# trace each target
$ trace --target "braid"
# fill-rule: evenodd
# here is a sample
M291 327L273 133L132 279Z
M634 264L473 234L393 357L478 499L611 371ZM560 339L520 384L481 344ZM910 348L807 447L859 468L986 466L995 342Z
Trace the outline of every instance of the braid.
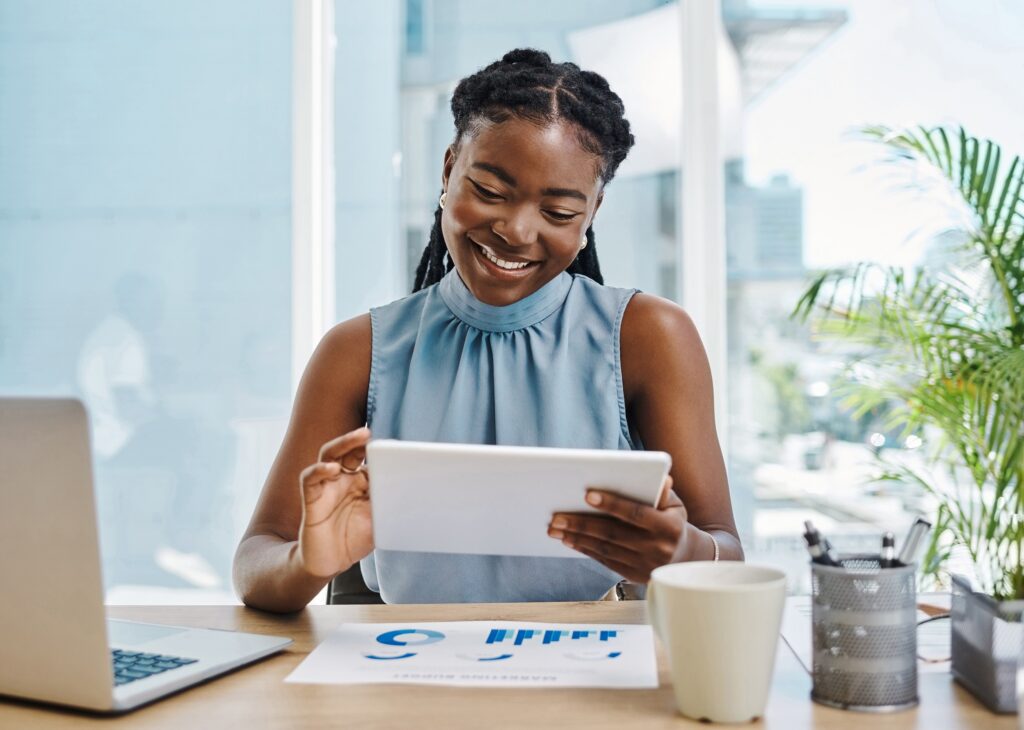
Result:
M413 292L418 291L439 281L450 268L451 261L445 270L444 260L447 250L443 237L441 226L441 219L442 209L438 205L434 215L434 223L432 227L428 244L424 250L415 274Z
M604 185L610 182L634 143L621 98L611 90L607 81L597 73L581 70L575 63L553 63L547 52L531 49L516 49L507 53L499 60L460 81L450 102L456 128L455 147L482 122L500 123L514 117L545 125L561 120L571 122L581 147L600 159L599 174ZM430 239L417 269L413 292L438 282L452 267L451 260L445 261L446 247L441 230L441 208L436 211ZM581 273L603 284L595 247L593 229L589 227L586 233L588 243L568 269L570 273Z

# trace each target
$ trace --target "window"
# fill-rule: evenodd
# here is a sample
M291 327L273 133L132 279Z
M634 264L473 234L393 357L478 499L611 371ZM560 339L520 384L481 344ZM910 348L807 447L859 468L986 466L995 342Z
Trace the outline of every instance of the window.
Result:
M1024 56L1016 40L1024 26L1024 10L1015 4L998 1L966 4L942 0L892 4L883 0L848 2L726 2L722 10L735 57L743 101L722 125L735 131L726 163L731 481L738 516L749 558L782 566L792 575L791 588L808 586L807 556L800 537L803 519L812 519L842 552L878 551L881 532L891 530L900 537L915 515L930 508L923 494L909 487L872 484L873 452L883 449L901 459L919 459L920 439L886 431L881 414L854 422L837 401L833 389L843 364L843 351L812 339L807 328L789 318L811 270L862 260L908 265L928 254L926 237L919 234L938 213L925 200L897 189L875 164L879 151L850 132L865 123L963 124L974 134L991 137L1015 152L1024 149L1019 98L1005 93L1017 84L1010 69L1022 67Z
M600 52L599 40L618 31L620 23L635 20L666 3L649 0L550 3L536 0L513 4L493 2L437 3L405 2L405 44L396 31L400 18L395 3L338 4L337 110L338 242L338 317L351 317L411 291L413 274L428 239L441 189L441 163L454 131L449 102L455 82L517 47L533 47L548 51L556 61L572 60L608 75L614 89L626 99L627 114L636 129L647 130L639 103L635 119L630 99L644 96L630 75L613 78L615 58ZM676 194L677 151L658 157L660 140L638 136L637 151L655 160L631 167L628 159L612 183L594 227L602 268L608 284L639 287L651 292L671 294L674 283L675 204L665 207L661 201ZM413 29L432 28L432 42L421 48L413 45Z
M281 1L147 4L106 0L85 5L76 2L18 3L18 11L0 11L0 375L0 391L8 394L79 395L90 408L104 574L109 602L236 602L230 583L231 558L277 448L290 405L290 278L290 176L291 6Z

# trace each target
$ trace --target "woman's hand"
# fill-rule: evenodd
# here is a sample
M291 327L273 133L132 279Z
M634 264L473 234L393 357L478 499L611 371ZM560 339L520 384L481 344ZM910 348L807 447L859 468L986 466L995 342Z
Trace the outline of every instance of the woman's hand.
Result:
M566 545L596 560L633 583L647 583L653 569L677 560L677 556L686 555L687 511L682 502L672 489L672 478L667 476L658 505L655 507L603 491L589 490L586 497L588 503L605 514L559 513L554 515L548 530L549 536L560 540Z
M299 531L299 555L306 572L322 578L332 578L373 551L373 541L368 479L365 468L359 468L365 457L365 448L370 438L370 430L363 426L325 444L320 450L318 461L303 470L300 477L302 496L302 519ZM358 471L348 474L344 469Z

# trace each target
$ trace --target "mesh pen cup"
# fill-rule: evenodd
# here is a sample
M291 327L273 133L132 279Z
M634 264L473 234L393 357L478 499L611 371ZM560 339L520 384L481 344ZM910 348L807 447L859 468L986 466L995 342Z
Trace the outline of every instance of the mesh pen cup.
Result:
M882 569L877 557L846 556L840 559L841 567L812 564L813 701L843 709L876 712L896 711L915 706L918 702L915 565Z

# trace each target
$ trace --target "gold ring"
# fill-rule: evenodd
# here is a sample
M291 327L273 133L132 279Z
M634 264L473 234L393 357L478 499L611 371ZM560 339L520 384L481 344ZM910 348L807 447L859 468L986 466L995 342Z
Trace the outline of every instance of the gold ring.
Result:
M366 467L365 462L362 463L357 467L353 469L346 466L343 462L339 460L339 464L340 468L343 473L353 475L366 471Z

